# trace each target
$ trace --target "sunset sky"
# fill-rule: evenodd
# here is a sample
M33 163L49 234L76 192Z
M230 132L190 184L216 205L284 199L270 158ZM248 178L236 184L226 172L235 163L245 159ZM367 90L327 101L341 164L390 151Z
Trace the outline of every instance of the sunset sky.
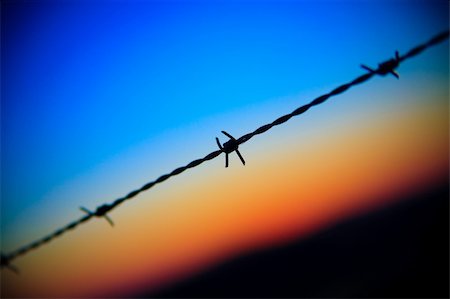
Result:
M374 67L393 56L397 49L401 54L448 28L448 1L212 1L208 2L168 1L90 1L5 1L2 5L1 174L1 249L5 254L50 232L82 215L80 205L91 209L122 196L165 173L216 150L215 136L224 142L223 129L237 138L364 73L361 63ZM303 238L350 217L391 204L390 199L422 190L448 177L449 153L448 111L449 50L447 41L400 65L400 80L392 76L376 77L241 145L240 151L247 162L244 167L233 152L227 169L223 155L172 178L110 212L115 225L112 229L104 219L94 219L45 246L13 261L21 275L1 269L2 296L9 297L64 297L129 296L143 290L155 290L243 253Z

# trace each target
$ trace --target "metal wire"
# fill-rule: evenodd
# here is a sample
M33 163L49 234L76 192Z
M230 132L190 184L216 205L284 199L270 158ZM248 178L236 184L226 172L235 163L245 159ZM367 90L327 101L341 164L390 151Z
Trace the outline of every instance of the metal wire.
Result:
M11 265L11 261L36 249L84 223L94 217L105 217L112 225L112 222L107 215L107 213L126 201L164 181L183 172L188 169L196 167L205 162L214 159L222 153L228 153L221 149L210 153L204 157L193 161L182 167L177 168L171 172L163 175L124 196L119 198L112 202L100 205L93 213L86 209L82 208L87 214L80 218L66 225L43 237L13 251L8 254L1 254L1 268L5 267L17 271L15 267ZM419 54L428 48L444 41L448 39L449 35L448 30L437 35L428 41L413 48L405 54L394 58L386 61L379 64L378 68L374 70L364 67L369 72L360 76L353 80L334 89L330 92L316 98L309 103L298 108L288 114L282 116L270 123L262 126L250 133L246 134L235 140L237 142L236 149L237 151L237 146L246 142L256 135L265 133L273 127L284 123L293 117L304 113L312 107L323 103L332 97L343 93L353 86L366 82L375 75L379 75L383 76L389 73L395 73L395 70L402 62Z

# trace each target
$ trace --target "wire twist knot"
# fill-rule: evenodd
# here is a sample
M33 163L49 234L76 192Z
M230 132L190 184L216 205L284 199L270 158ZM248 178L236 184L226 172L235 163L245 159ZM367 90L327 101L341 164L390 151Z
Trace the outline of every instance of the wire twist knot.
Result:
M2 252L0 255L0 265L2 268L5 267L9 269L17 274L19 273L18 269L10 263L10 259L9 256L5 255Z
M221 145L218 138L216 136L216 140L217 144L222 152L224 152L226 156L225 157L225 167L228 167L229 161L228 155L234 151L235 151L243 164L244 165L245 165L245 161L240 153L238 149L239 144L237 140L231 135L225 131L221 131L223 134L230 138L230 140Z
M400 61L400 58L399 53L397 50L395 53L395 57L387 61L383 62L378 65L378 69L374 70L367 66L362 64L361 67L365 69L371 73L382 75L391 74L397 78L398 80L399 78L398 72L397 74L395 70L399 65Z
M80 209L89 215L99 217L104 217L112 227L114 224L112 220L106 213L110 211L113 207L113 206L108 204L104 204L101 206L97 207L97 208L94 213L88 209L84 207L80 207Z

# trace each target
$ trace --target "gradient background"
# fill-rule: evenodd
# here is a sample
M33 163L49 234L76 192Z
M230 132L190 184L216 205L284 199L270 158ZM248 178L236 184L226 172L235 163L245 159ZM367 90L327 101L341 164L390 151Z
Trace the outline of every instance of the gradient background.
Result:
M217 149L214 136L226 141L220 130L226 130L237 138L363 73L360 63L372 66L393 56L395 49L402 53L448 28L448 1L232 1L190 2L110 1L2 1L1 176L1 250L7 253L82 215L79 205L93 209L101 203L109 202L175 168ZM424 190L448 177L448 111L449 53L447 41L402 64L398 70L401 79L377 77L244 144L240 150L247 163L244 168L234 153L226 170L222 156L169 180L109 213L116 225L113 230L104 219L95 219L42 248L14 261L22 274L1 270L2 295L8 297L65 297L128 296L157 289L247 252L299 240L345 219L392 204L392 199Z

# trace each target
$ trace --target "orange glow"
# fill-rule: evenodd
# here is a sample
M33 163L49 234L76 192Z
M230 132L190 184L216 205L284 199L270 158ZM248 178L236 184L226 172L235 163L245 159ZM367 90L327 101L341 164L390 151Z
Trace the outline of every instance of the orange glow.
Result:
M446 111L442 114L442 107L418 105L413 109L396 113L380 121L367 121L358 127L328 128L322 133L328 138L318 137L313 140L293 141L284 137L271 135L261 142L272 144L262 152L255 141L242 149L251 159L247 166L241 168L232 156L230 169L223 170L223 160L218 159L186 175L175 178L110 214L117 225L112 230L104 220L94 221L44 248L18 260L16 265L25 271L19 276L4 271L7 287L4 291L6 296L78 297L113 296L128 295L129 290L157 288L195 272L212 264L253 248L281 243L310 234L341 219L388 203L388 199L408 191L412 193L448 172L448 127Z

